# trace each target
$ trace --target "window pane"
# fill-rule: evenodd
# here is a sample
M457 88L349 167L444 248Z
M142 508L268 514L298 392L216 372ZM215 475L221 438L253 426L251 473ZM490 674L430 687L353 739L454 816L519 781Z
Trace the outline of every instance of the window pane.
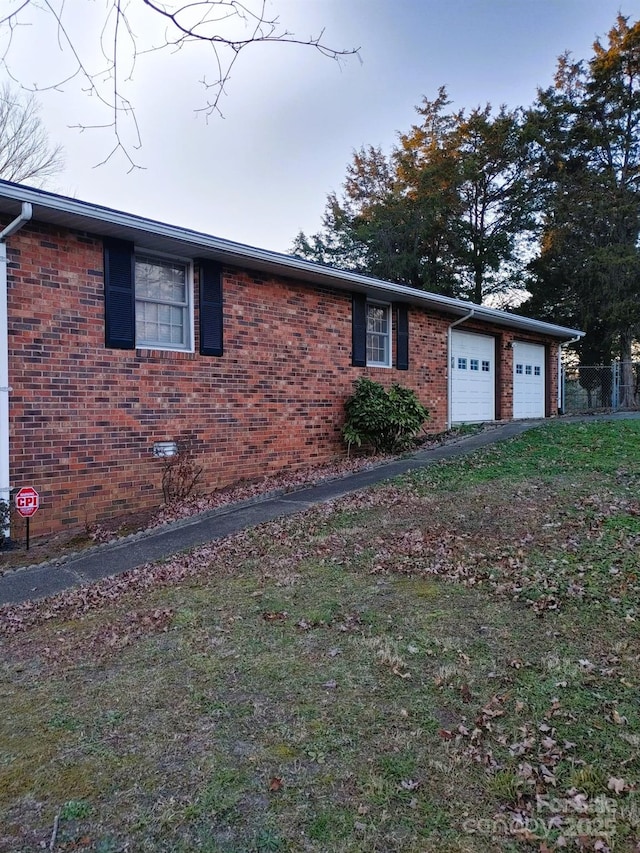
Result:
M371 362L387 364L387 339L385 336L373 334L367 334L367 360Z
M189 347L188 329L189 325L187 265L165 260L138 256L135 263L136 321L136 343L150 346Z
M156 259L136 258L136 265L135 272L136 280L135 287L137 296L141 298L155 299L159 301L186 304L186 267L182 265Z
M390 335L389 310L388 306L381 305L367 304L367 363L390 366Z
M369 332L385 334L387 333L387 310L384 306L367 305L367 331Z
M479 369L479 360L475 359L470 359L470 370L473 371L478 371Z

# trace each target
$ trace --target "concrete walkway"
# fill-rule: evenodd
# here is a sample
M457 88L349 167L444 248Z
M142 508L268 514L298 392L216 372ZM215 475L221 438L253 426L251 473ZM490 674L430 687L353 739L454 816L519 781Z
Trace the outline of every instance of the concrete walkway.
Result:
M405 458L292 492L228 505L199 515L35 566L12 570L0 577L0 606L49 596L68 588L90 583L104 577L121 573L146 563L160 561L176 554L279 517L295 514L310 507L351 493L413 470L422 468L441 460L458 457L482 447L516 436L547 421L534 420L504 423L484 432L439 447L421 450ZM563 422L640 418L640 413L615 413L615 414L563 419Z

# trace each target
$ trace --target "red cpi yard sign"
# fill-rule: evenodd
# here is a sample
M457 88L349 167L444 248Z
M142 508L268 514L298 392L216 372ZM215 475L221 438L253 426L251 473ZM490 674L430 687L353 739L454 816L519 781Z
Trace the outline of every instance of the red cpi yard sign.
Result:
M19 490L15 496L15 505L18 512L22 517L29 518L35 514L38 510L40 501L38 492L33 487L24 487Z

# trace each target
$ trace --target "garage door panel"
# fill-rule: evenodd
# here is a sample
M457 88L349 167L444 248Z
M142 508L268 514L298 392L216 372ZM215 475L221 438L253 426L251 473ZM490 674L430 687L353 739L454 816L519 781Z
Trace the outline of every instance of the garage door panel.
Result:
M454 330L452 334L451 347L451 418L454 423L487 421L495 419L495 341L493 337Z
M544 345L519 342L514 342L513 347L514 370L513 377L513 419L534 418L545 418L545 349Z

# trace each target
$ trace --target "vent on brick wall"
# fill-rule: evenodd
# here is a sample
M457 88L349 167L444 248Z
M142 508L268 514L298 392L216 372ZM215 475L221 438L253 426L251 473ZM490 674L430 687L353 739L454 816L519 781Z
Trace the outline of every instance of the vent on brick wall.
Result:
M174 441L166 441L164 442L156 442L153 446L153 456L156 458L161 458L170 457L176 455L178 451L177 443Z

